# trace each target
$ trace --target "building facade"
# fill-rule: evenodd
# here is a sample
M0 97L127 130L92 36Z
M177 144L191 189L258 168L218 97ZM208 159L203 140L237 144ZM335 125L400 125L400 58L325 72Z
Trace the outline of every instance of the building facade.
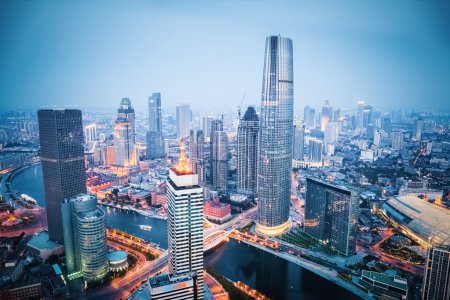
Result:
M118 110L118 115L117 119L115 123L114 132L114 164L121 167L133 166L137 165L138 158L136 149L135 144L135 113L129 98L123 98L121 101L120 106Z
M191 168L194 174L198 174L200 184L204 184L206 181L206 167L204 153L204 147L205 139L204 130L192 129L190 131L190 158Z
M346 188L342 187L317 179L311 178L307 178L305 209L305 232L309 235L327 245L338 252L346 256L353 255L356 250L356 241L359 201L356 193Z
M291 39L279 36L271 36L266 39L265 59L263 75L259 139L258 174L258 217L256 229L260 233L268 235L278 235L290 228L291 224L289 217L292 158L293 126L293 48Z
M310 139L308 145L308 157L309 161L317 162L321 162L324 150L324 145L322 140L316 139Z
M151 300L188 300L201 299L198 297L197 284L197 274L194 272L186 272L188 273L168 274L163 274L156 276L149 279L149 292Z
M450 299L450 247L446 245L441 247L430 247L428 250L424 279L422 289L422 300L431 299Z
M68 109L64 110L38 110L38 119L40 135L41 157L46 205L49 238L55 242L64 243L63 227L62 223L61 206L63 199L81 193L86 193L86 178L84 162L82 114L81 110Z
M189 104L181 104L176 107L176 125L177 137L178 139L188 137L190 132L191 112Z
M330 105L328 100L325 100L324 104L322 108L321 117L321 131L325 131L325 129L328 123L332 121L333 113L333 107Z
M294 126L294 131L293 152L293 159L296 160L304 160L304 146L305 148L304 141L305 125L301 122L297 122Z
M169 170L169 177L167 181L168 226L168 231L169 273L176 273L197 272L197 299L203 299L203 190L198 184L198 175L193 173L187 160L184 153L184 144L182 141L180 158L178 164L173 168Z
M105 214L97 205L97 199L94 195L86 194L81 194L65 199L62 204L62 209L64 233L64 239L67 269L70 274L76 272L81 272L85 281L89 283L102 281L108 274L109 269L107 255L108 257L108 250L106 242L106 218Z
M213 189L225 193L227 190L228 168L228 138L226 132L222 130L216 130L212 131L211 138L211 154L210 159L211 181Z
M162 126L161 103L161 97L160 93L154 93L148 98L149 114L149 129L147 133L147 159L153 159L160 158L164 157L164 141L162 131Z
M257 191L257 168L258 146L259 118L253 106L249 106L243 117L240 121L237 134L237 189L238 193L241 193L255 196Z

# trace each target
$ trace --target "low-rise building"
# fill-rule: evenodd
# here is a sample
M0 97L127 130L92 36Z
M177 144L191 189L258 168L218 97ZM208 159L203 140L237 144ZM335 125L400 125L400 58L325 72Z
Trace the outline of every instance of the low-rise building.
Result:
M359 283L369 289L372 293L381 297L385 297L388 299L398 299L400 300L407 299L408 289L407 281L406 279L396 275L392 276L385 274L366 270L362 270L362 272Z
M50 240L49 238L48 231L43 231L34 235L27 244L28 248L28 253L45 261L52 255L60 255L64 253L64 245Z
M231 218L231 208L230 204L222 203L220 201L217 197L216 199L205 201L203 207L204 215L208 220L219 223L223 223L227 221Z

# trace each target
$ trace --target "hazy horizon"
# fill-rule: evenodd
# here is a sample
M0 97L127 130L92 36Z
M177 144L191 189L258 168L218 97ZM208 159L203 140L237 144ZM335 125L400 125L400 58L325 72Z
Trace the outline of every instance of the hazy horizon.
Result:
M188 4L182 1L166 1L159 3L144 1L98 1L94 2L5 1L0 2L0 70L0 109L34 109L53 106L116 110L122 97L129 97L137 111L146 109L148 96L155 92L161 92L163 109L172 110L179 103L189 103L194 111L231 109L241 104L245 92L244 106L260 103L265 37L277 34L291 38L294 45L294 88L295 110L309 104L319 109L326 98L335 107L355 108L358 100L363 99L378 109L396 108L447 109L450 98L450 3L445 1L355 1L285 2L256 1L196 1Z

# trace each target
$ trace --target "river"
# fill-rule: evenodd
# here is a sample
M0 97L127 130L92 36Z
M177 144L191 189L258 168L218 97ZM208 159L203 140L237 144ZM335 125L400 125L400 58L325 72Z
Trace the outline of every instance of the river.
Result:
M317 300L322 299L359 299L357 296L317 275L295 264L253 247L231 240L205 256L205 266L212 268L233 281L242 281L273 299ZM107 214L107 225L159 244L163 248L167 248L167 238L166 221L147 217L134 213L108 207L103 207ZM41 165L35 165L21 171L15 175L12 181L12 190L27 194L36 199L41 206L45 206ZM152 230L147 232L138 226L144 224L152 226Z

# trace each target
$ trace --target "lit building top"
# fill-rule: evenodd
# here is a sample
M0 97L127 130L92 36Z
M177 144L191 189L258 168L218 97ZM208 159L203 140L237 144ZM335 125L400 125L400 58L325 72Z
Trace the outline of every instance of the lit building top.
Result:
M180 156L179 160L177 164L173 169L177 175L186 175L193 174L188 160L186 159L185 154L185 149L184 138L181 139L181 143L180 150L181 148Z

